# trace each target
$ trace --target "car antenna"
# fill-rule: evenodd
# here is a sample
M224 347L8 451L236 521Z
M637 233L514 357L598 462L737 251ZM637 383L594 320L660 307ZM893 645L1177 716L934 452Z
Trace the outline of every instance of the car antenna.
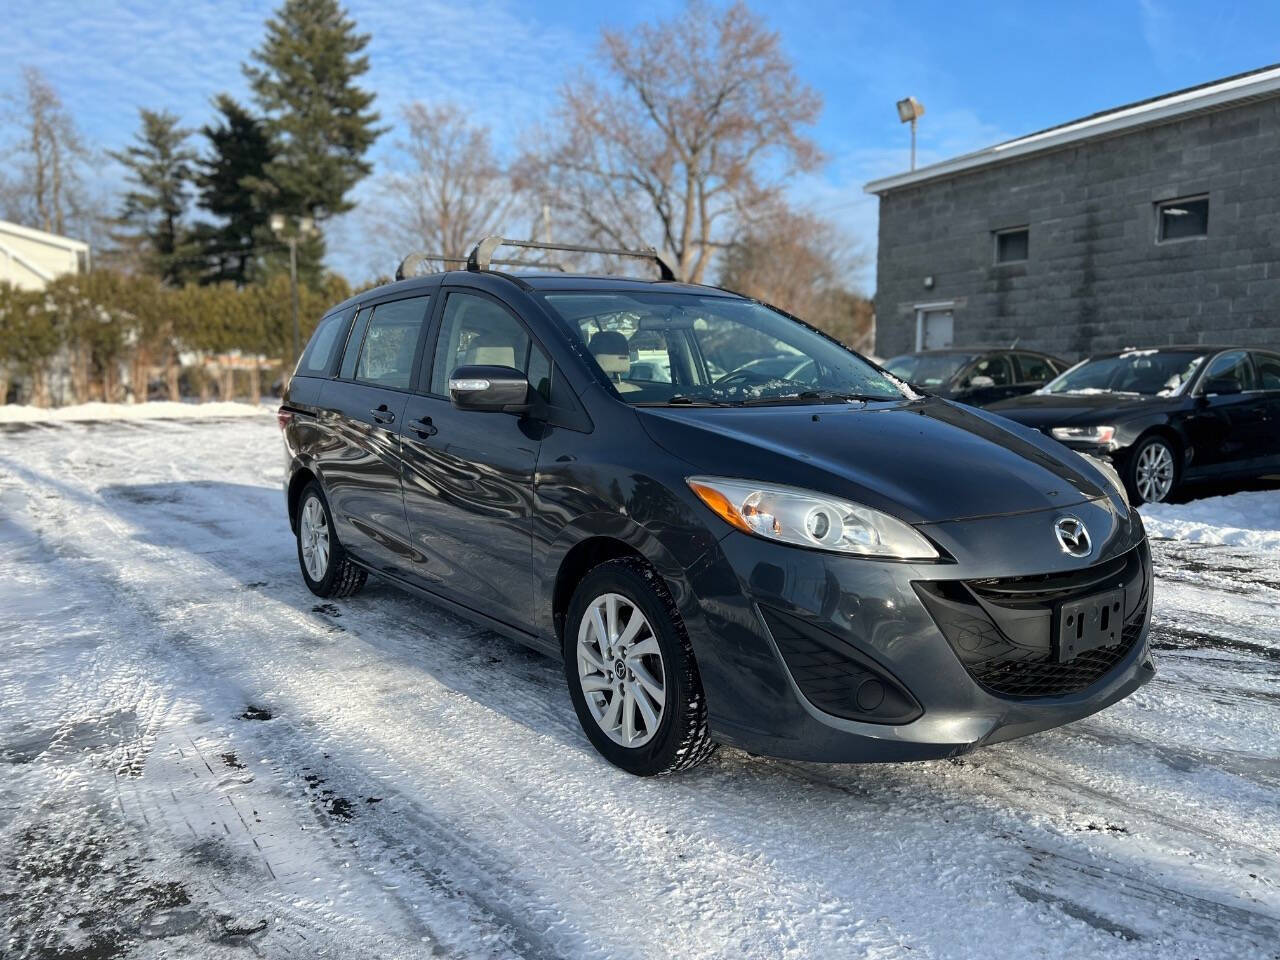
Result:
M413 252L403 258L395 273L395 280L402 280L419 274L417 267L434 262L449 264L467 265L468 258L424 252ZM529 266L540 267L563 273L567 270L563 263L556 261L542 261L517 258L518 259L500 259L490 260L492 264L506 266Z
M1012 350L1017 346L1020 341L1020 336L1014 338L1008 349Z
M475 272L488 270L490 265L502 262L492 259L492 255L500 246L513 246L521 248L630 257L650 260L657 265L662 281L673 281L677 279L677 271L668 255L651 246L643 249L605 248L581 245L507 239L499 236L486 236L474 246L467 260L467 270Z

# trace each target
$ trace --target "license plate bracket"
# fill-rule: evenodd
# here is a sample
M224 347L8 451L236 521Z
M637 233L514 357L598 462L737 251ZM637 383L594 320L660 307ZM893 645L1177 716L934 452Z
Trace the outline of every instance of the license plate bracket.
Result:
M1054 620L1054 632L1057 661L1061 663L1069 662L1084 653L1099 648L1113 646L1121 642L1125 607L1125 590L1120 588L1089 595L1080 599L1061 603L1056 610Z

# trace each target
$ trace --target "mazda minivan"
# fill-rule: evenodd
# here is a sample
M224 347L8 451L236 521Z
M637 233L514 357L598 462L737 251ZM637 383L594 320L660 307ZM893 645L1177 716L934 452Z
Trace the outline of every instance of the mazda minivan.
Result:
M372 574L563 661L567 692L588 739L609 762L638 775L690 768L722 743L756 754L815 761L892 761L946 757L1083 718L1128 695L1155 675L1148 644L1153 572L1142 523L1110 466L1081 456L1034 430L970 407L916 394L908 385L794 316L722 289L659 279L498 272L487 259L496 241L479 244L466 269L413 277L368 290L321 318L282 399L287 504L304 582L319 597L350 596Z

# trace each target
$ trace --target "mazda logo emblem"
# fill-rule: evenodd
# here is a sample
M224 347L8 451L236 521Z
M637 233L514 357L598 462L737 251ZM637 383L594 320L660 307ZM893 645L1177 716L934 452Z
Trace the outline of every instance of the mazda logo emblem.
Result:
M1067 516L1058 519L1055 523L1054 528L1057 539L1063 551L1068 554L1075 557L1085 557L1090 554L1092 547L1091 540L1086 527L1081 520L1073 516Z

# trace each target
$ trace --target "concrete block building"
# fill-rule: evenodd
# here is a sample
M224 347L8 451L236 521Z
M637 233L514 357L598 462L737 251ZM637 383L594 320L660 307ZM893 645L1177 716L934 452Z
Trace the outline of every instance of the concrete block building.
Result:
M880 197L876 305L878 354L886 357L918 348L1011 344L1043 350L1071 359L1106 349L1202 342L1280 348L1280 70L1277 65L1093 115L989 148L867 184L865 190Z

